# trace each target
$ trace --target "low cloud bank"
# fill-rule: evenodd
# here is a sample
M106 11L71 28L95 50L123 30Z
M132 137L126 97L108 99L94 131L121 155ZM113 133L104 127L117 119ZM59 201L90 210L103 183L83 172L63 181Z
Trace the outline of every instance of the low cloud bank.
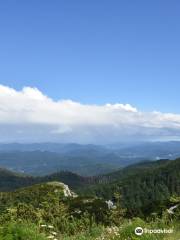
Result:
M1 142L22 141L30 142L33 141L49 141L68 142L91 143L110 143L119 141L150 140L158 140L179 139L180 135L180 115L171 113L151 112L143 112L128 104L117 103L113 104L108 103L104 105L88 105L68 100L63 100L55 101L44 94L36 88L28 87L24 87L20 92L14 89L6 86L0 85L0 126Z

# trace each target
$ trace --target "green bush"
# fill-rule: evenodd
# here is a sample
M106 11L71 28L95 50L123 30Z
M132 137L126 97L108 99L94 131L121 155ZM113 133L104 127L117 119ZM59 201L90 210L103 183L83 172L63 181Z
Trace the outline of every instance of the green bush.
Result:
M47 239L44 234L39 232L38 228L34 224L24 223L11 222L11 223L5 225L1 228L0 233L0 240L47 240Z

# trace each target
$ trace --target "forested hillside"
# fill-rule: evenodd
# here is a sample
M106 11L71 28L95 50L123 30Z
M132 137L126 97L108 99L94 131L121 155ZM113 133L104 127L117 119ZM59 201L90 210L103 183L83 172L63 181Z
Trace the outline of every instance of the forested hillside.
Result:
M90 183L94 181L93 178L86 178L70 172L65 171L59 172L49 175L42 177L36 177L30 176L23 174L11 172L11 171L4 169L0 168L0 191L11 191L19 188L34 185L32 184L43 183L49 181L59 181L69 185L72 189L76 189L90 184Z
M121 171L116 172L109 175L103 178L104 183L97 185L91 186L88 188L82 190L82 194L89 195L95 195L102 198L107 199L114 199L115 193L119 193L122 197L123 206L128 209L128 214L136 216L147 215L154 211L156 212L161 211L162 206L167 202L171 195L175 195L180 196L180 159L176 160L172 161L165 160L152 163L144 163L135 165L127 168Z
M140 216L144 216L149 215L152 211L156 212L160 211L172 195L180 196L180 159L172 161L166 160L161 160L154 162L143 162L106 175L102 175L95 177L82 177L70 172L59 172L42 177L34 177L13 173L7 170L1 169L0 174L0 191L6 191L28 186L39 183L43 183L51 181L60 181L70 186L73 190L77 191L80 195L94 197L96 196L105 199L110 199L114 201L115 195L118 193L121 197L123 207L127 209L127 215Z

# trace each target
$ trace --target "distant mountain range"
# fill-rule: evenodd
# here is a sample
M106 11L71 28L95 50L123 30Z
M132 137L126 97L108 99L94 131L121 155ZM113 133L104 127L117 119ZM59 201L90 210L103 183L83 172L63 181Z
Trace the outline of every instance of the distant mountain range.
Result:
M94 145L92 144L84 145L72 143L68 144L54 143L43 143L21 144L16 143L6 144L0 144L0 167L8 169L17 172L38 176L47 175L59 171L69 171L84 176L96 176L116 171L129 165L144 161L163 159L174 159L180 156L180 142L176 141L170 142L154 142L130 143L132 144L123 143L108 145Z
M121 166L120 160L118 163L118 158L110 155L104 154L94 153L90 154L89 149L86 154L85 152L81 152L77 154L72 155L71 153L63 154L59 153L36 150L37 151L12 151L0 152L0 166L8 169L14 171L28 174L37 176L50 174L57 171L70 171L81 175L88 176L97 175L108 172L113 171Z

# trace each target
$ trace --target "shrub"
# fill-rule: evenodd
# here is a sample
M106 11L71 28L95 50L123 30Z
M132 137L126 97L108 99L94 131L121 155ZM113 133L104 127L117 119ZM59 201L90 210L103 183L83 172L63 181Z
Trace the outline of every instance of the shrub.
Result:
M47 239L43 233L40 233L38 228L34 224L24 223L11 222L11 223L4 225L0 232L0 240L47 240Z

